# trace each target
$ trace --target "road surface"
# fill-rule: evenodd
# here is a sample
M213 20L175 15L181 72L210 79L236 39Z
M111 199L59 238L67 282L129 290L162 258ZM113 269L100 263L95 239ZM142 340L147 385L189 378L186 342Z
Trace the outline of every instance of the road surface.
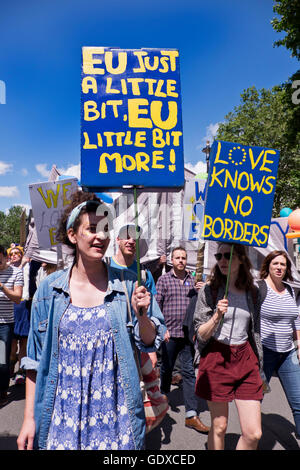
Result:
M273 377L271 381L271 393L265 395L262 405L262 422L263 434L259 446L259 450L300 450L300 440L296 438L293 418L288 404L277 377ZM147 436L146 445L148 450L164 451L173 450L206 450L207 436L185 427L185 421L182 391L181 387L173 386L170 395L170 410L161 425ZM0 450L17 450L16 440L22 423L24 407L24 397L25 391L24 386L16 386L11 382L9 393L9 403L0 409ZM239 419L233 402L230 406L229 424L225 442L226 450L234 450L240 434ZM210 416L205 402L203 402L201 418L205 424L210 424Z

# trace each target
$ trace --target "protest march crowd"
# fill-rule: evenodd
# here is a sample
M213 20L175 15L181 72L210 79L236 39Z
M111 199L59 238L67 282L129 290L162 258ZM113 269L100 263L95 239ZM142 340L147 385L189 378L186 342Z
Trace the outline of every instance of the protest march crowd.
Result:
M223 449L229 417L229 402L235 401L242 430L236 449L255 450L262 435L261 406L265 393L273 393L268 383L276 371L293 414L296 438L300 437L300 351L297 347L300 339L299 301L300 283L293 279L289 254L283 250L270 251L263 261L258 278L254 278L247 246L220 242L214 255L215 263L209 275L199 282L187 267L187 251L181 246L175 246L147 268L136 259L139 236L143 228L129 224L120 227L116 236L117 250L111 258L105 255L110 242L107 226L102 223L104 216L96 213L101 201L94 193L76 190L62 216L57 231L57 239L73 251L72 261L62 270L54 258L41 264L31 260L22 246L12 243L10 248L0 246L0 376L1 408L9 402L9 382L14 379L16 385L26 386L24 418L17 441L18 449L77 450L82 449L137 450L145 448L145 434L161 423L168 411L168 397L172 385L181 382L185 411L185 426L207 435L207 449L213 450ZM199 411L199 399L206 400L211 418L209 423L203 423Z
M235 401L241 430L236 450L256 450L262 435L261 405L265 393L273 393L269 385L273 373L277 373L293 415L296 437L300 435L300 337L299 301L300 283L293 279L290 257L284 249L269 250L254 278L248 247L267 248L279 157L279 150L214 140L210 152L209 169L204 189L193 180L194 193L189 197L188 240L216 241L213 266L207 277L195 277L188 267L188 252L182 244L165 243L169 250L158 249L159 258L148 264L140 264L140 238L151 240L148 223L138 224L137 192L160 190L161 220L156 205L153 213L156 240L162 241L163 223L170 219L174 231L180 232L179 209L164 192L177 193L186 187L183 151L179 56L178 49L120 49L88 46L82 48L81 101L81 189L73 177L60 183L50 177L48 186L38 183L29 186L39 248L43 249L42 228L47 235L46 248L56 244L57 256L39 262L31 256L29 248L12 242L10 247L0 247L0 408L8 404L10 380L26 388L24 417L17 440L18 450L144 450L146 434L159 425L168 413L171 385L181 383L185 414L185 427L207 435L207 450L224 450L229 417L229 403ZM106 190L125 193L132 190L135 208L134 224L126 223L114 228L114 255L106 255L110 242L109 211L103 210ZM200 401L206 400L211 421L204 423L200 411ZM69 256L63 260L62 247L66 246ZM202 234L195 234L203 220Z

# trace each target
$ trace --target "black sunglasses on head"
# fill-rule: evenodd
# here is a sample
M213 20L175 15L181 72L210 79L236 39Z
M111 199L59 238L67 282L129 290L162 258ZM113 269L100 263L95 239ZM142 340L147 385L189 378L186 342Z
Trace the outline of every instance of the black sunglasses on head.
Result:
M216 260L219 261L221 260L224 255L224 258L227 260L231 259L230 258L230 252L224 252L226 253L221 254L223 253L218 253L214 254Z

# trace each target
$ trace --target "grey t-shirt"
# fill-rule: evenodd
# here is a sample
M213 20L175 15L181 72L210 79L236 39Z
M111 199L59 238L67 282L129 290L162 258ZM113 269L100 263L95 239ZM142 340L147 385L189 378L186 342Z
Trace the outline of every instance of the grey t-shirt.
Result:
M213 335L215 339L226 344L237 345L244 343L248 340L248 332L250 319L250 315L248 308L246 296L246 292L236 293L228 292L228 299L229 305L227 313L224 316L223 324L220 323Z

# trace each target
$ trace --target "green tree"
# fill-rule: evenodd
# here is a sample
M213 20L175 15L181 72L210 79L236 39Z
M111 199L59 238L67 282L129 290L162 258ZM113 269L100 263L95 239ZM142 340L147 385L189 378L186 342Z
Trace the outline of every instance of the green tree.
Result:
M273 209L273 216L278 216L281 208L286 207L294 209L300 206L299 186L300 154L300 132L299 128L300 116L300 71L298 70L284 83L269 90L264 89L258 90L254 87L245 90L241 95L241 104L225 116L225 122L220 125L216 138L219 139L251 145L264 146L280 150L280 158ZM275 42L273 46L284 46L292 52L292 56L300 58L300 13L299 0L275 0L273 10L278 16L274 18L271 23L277 33L286 32L285 36Z
M7 216L4 212L0 211L0 244L8 248L12 242L19 243L20 241L20 223L21 215L23 211L22 207L18 206L12 206L9 210Z
M292 56L300 59L300 5L299 0L277 0L272 10L279 15L271 21L274 30L279 33L286 32L286 36L274 42L274 46L284 46L292 52ZM283 86L285 87L286 93L286 98L289 102L292 109L292 114L289 120L288 127L289 137L290 141L296 144L299 133L300 112L300 69L298 69Z
M264 89L258 90L254 87L249 88L244 91L241 96L241 104L235 107L234 110L225 116L225 122L220 125L216 138L220 140L230 141L252 146L258 146L274 148L280 150L280 159L274 200L273 213L274 217L279 216L280 210L284 207L289 207L295 209L299 204L299 154L300 132L291 136L290 121L293 120L293 109L285 86L276 86L270 90Z
M277 0L272 10L280 16L275 18L271 22L274 30L280 33L283 31L287 33L282 39L277 40L274 44L274 46L284 46L288 49L292 51L292 56L296 57L300 60L300 9L299 0Z

